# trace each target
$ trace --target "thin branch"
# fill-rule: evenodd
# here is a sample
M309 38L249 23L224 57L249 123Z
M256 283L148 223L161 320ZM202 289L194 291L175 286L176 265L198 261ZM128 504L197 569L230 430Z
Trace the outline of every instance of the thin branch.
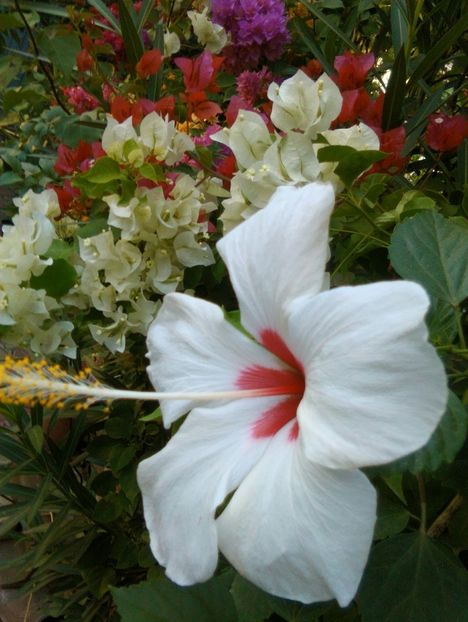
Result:
M418 488L419 492L420 502L420 530L422 533L426 533L427 513L427 506L426 489L424 480L421 475L417 475Z
M63 102L55 84L52 76L47 66L41 58L39 49L36 42L34 35L21 8L18 0L14 0L15 7L23 22L28 33L34 52L34 54L41 69L48 81L58 104L68 116L70 112Z
M459 494L457 494L448 505L442 512L434 521L427 531L427 535L430 537L435 538L439 537L447 528L450 521L455 513L460 507L462 503L462 496Z

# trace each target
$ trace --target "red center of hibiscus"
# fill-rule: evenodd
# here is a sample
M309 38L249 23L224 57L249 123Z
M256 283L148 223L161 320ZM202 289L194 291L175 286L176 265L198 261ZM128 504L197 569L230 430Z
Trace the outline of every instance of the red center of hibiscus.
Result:
M284 393L285 397L273 407L263 412L253 425L252 432L254 438L263 438L273 436L285 425L292 420L296 420L289 434L290 440L296 440L299 430L296 418L297 409L303 395L305 387L305 380L302 365L294 356L278 333L269 329L261 331L260 340L262 345L288 365L291 369L279 370L256 365L243 369L236 383L239 389L270 389L275 388Z

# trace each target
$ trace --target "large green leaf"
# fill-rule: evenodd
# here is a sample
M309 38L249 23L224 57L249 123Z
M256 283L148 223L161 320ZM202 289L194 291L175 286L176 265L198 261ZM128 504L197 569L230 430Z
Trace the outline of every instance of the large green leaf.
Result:
M402 122L402 108L406 90L406 72L407 68L405 48L403 45L399 51L395 59L388 84L385 94L382 116L382 129L385 131L398 127Z
M231 591L233 597L237 608L239 622L262 622L270 618L271 615L275 613L288 622L316 622L322 614L326 612L331 606L331 602L310 605L306 605L293 601L273 596L263 591L239 575L237 575L232 584Z
M434 211L426 211L406 220L396 228L392 236L389 254L393 266L399 275L407 279L416 281L423 285L432 296L446 301L455 306L468 296L468 230L446 219Z
M468 575L454 554L444 546L433 541L421 533L401 535L378 544L371 553L361 587L359 599L363 622L466 622L468 618Z
M180 587L165 578L150 580L125 588L113 588L112 593L119 613L123 622L237 622L236 612L233 600L229 590L229 585L224 577L215 577L208 582L190 587Z
M80 38L75 32L66 30L59 26L53 26L48 27L41 31L37 39L40 50L53 64L55 68L59 69L65 79L69 78L76 63L76 57L81 48Z
M422 472L435 472L443 463L451 462L462 447L466 438L468 426L468 414L465 407L453 392L450 392L446 411L443 416L438 426L425 446L419 450L401 459L379 468L378 472L400 472L409 471L415 474Z
M394 497L383 494L379 494L378 501L377 520L374 535L374 539L383 539L401 532L407 525L410 517L409 513L401 502Z

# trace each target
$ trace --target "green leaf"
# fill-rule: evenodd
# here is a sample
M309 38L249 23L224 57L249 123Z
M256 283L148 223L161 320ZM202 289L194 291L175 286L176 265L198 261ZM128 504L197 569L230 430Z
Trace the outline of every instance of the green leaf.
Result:
M320 47L315 40L315 33L307 27L302 18L293 18L288 24L294 28L304 43L309 49L314 57L320 62L325 71L329 74L334 74L334 67L323 53Z
M24 446L16 440L4 429L0 428L0 455L14 463L26 462L30 457Z
M7 518L0 521L0 537L2 537L9 533L13 528L25 518L29 511L29 503L22 504L16 503L12 506L12 515Z
M274 612L274 607L268 594L264 592L239 575L237 575L233 582L231 589L231 593L237 609L238 617L238 622L263 622L271 616Z
M468 576L463 566L449 549L420 533L401 535L378 544L371 553L367 568L361 586L359 599L363 622L466 622L468 607Z
M438 344L451 344L457 333L457 316L454 307L444 300L437 299L433 299L432 304L426 319L432 341Z
M81 48L80 38L75 32L66 30L62 27L53 25L42 30L37 38L37 42L40 50L53 64L55 68L59 69L65 79L69 79L76 64L76 55L80 52Z
M374 535L374 539L383 539L400 533L407 525L410 517L409 513L401 503L395 499L383 494L379 494L378 501L377 520Z
M0 186L6 186L16 184L23 181L22 177L20 176L16 173L12 171L8 171L0 175Z
M319 162L338 162L334 172L336 173L347 187L350 187L356 178L375 163L385 158L386 154L376 150L370 150L360 151L348 146L324 146L319 149L317 155Z
M112 417L106 422L105 426L105 430L107 434L110 438L117 439L127 439L131 437L134 425L133 417L126 415L128 416L116 416Z
M131 445L118 452L113 452L113 454L110 458L109 463L113 471L118 471L122 469L128 465L133 459L137 452L136 446Z
M392 38L392 44L395 51L396 52L402 48L406 44L408 36L409 26L408 10L406 0L393 0L390 5L391 28Z
M434 211L426 211L406 220L396 228L392 236L389 251L391 263L400 276L407 279L417 281L433 296L446 301L455 306L468 296L468 230L453 223Z
M416 144L421 134L426 126L429 115L439 109L446 96L447 92L445 88L441 87L429 96L418 109L416 113L408 122L405 127L406 133L406 137L405 146L402 155L406 155L409 154Z
M55 298L59 298L66 294L76 282L77 278L77 272L73 266L63 259L55 259L52 265L48 266L40 276L33 276L30 280L31 287L35 289L45 289L48 295Z
M232 583L231 592L237 609L239 622L262 622L275 613L288 622L316 622L322 614L326 612L330 607L331 603L322 603L311 605L306 605L293 601L273 596L265 592L248 581L239 575L237 575Z
M322 13L319 9L306 0L301 0L301 3L313 14L315 18L321 22L339 38L343 41L348 48L354 51L358 51L357 48L351 39L337 27L333 23L332 21L328 19L326 15Z
M109 226L106 218L93 218L87 223L83 225L77 230L76 235L80 238L84 238L91 237L109 229Z
M468 551L468 499L464 498L461 505L449 523L448 530L450 538L450 544Z
M35 85L31 84L25 87L18 87L7 89L4 94L3 101L3 106L5 113L15 108L30 108L39 107L47 97L43 88L40 84Z
M215 577L208 582L189 587L180 587L165 578L150 580L125 588L112 588L112 594L118 610L123 622L236 622L237 618L233 600L223 577Z
M32 10L37 12L60 17L69 18L69 13L65 7L61 7L43 2L33 1L29 1L21 0L20 6L24 10ZM5 6L12 9L14 8L14 0L0 0L0 6Z
M399 51L395 59L388 84L385 94L382 116L382 128L385 132L402 124L402 108L406 90L406 57L404 45L402 46Z
M121 30L126 52L132 71L133 73L137 64L144 52L143 44L135 23L124 0L118 0L119 13L120 17Z
M52 243L47 251L43 256L54 259L68 259L70 255L73 251L73 247L65 242L64 240L58 239L53 239Z
M151 13L153 9L155 4L155 0L143 0L143 2L137 17L137 29L140 34Z
M416 82L426 74L435 65L442 60L444 54L451 46L455 44L467 29L467 16L465 12L455 24L439 39L434 41L432 46L429 51L422 59L410 76L410 82L412 83Z
M162 63L159 71L155 74L149 77L148 82L148 98L152 101L157 101L161 96L161 92L163 83L164 63ZM164 22L160 20L156 23L155 30L155 34L154 45L155 49L159 49L163 57L164 55Z
M115 490L118 480L114 476L110 470L96 474L98 475L93 479L91 484L91 488L96 494L100 496L104 496L111 492Z
M29 440L34 449L38 453L40 453L42 449L44 441L44 436L42 428L40 425L35 425L30 428L26 432Z
M119 165L116 161L109 157L105 156L98 159L90 170L78 177L81 177L87 181L96 184L106 184L110 182L122 178L122 173Z
M125 505L122 498L118 495L113 495L108 498L99 500L95 507L94 514L96 520L103 523L109 523L118 519L125 510Z
M0 31L4 31L6 30L20 28L24 26L23 21L21 17L18 13L11 12L13 13L0 13Z
M457 172L457 180L460 188L463 189L468 183L468 141L466 138L458 148L457 155L458 159Z
M78 115L65 115L58 120L54 125L56 134L60 141L71 147L77 147L81 139L86 142L92 142L101 138L102 134L102 129L83 123Z
M114 29L118 34L122 34L121 32L120 25L118 21L114 15L102 0L88 0L88 4L92 6L111 24Z
M422 472L435 472L444 462L451 462L462 447L466 438L468 427L468 414L465 407L454 393L450 391L446 410L438 426L425 446L419 450L405 457L378 468L384 472L398 472L409 471L414 474Z
M155 410L147 415L143 416L138 419L143 422L162 421L162 413L160 407L158 406Z
M162 167L158 165L149 163L145 163L139 168L139 172L141 176L154 182L163 181L165 177Z

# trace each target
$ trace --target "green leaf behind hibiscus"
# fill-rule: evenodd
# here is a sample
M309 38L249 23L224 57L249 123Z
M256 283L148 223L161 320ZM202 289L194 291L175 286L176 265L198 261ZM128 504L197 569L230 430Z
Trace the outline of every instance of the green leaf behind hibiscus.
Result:
M123 622L221 622L237 622L237 617L233 599L229 592L229 582L225 576L216 577L205 583L187 587L180 587L165 577L154 580L149 580L127 588L113 588L112 593L119 613Z
M363 622L466 622L468 618L468 576L463 566L449 549L420 533L400 535L378 544L371 553L360 591L359 599Z
M419 282L433 297L442 299L455 306L468 296L468 230L450 221L434 211L426 211L406 220L396 228L392 236L389 254L393 266L401 277Z

